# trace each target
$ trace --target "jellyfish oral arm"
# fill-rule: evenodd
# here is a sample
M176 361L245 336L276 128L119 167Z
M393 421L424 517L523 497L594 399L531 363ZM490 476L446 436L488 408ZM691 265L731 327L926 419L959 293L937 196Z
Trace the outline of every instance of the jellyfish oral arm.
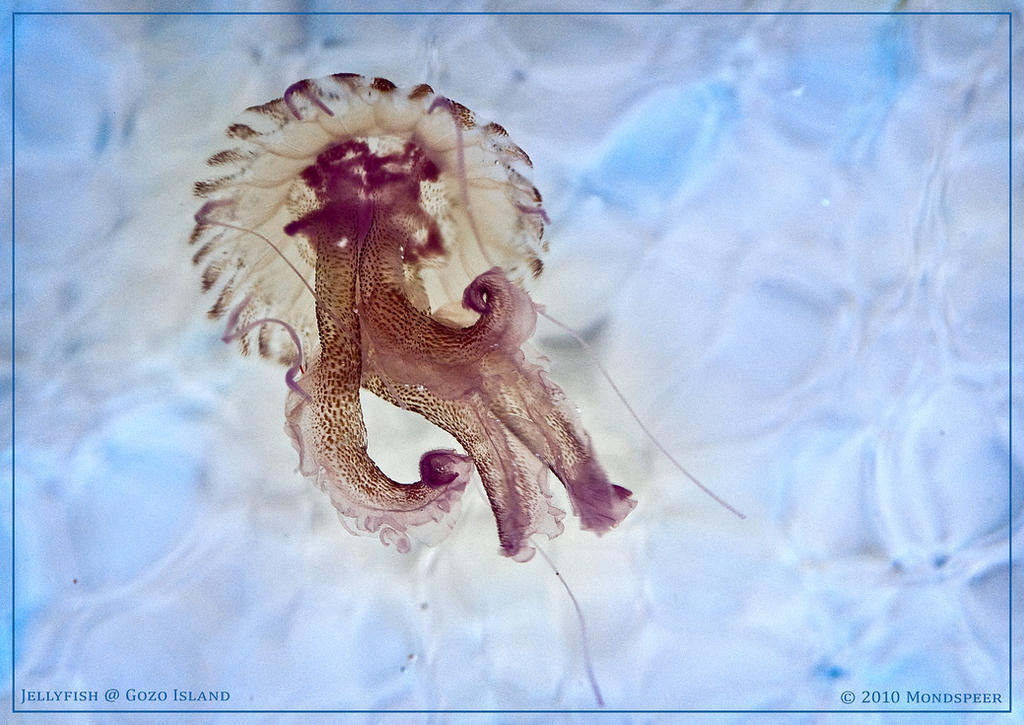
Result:
M319 251L316 279L317 320L321 349L318 358L298 383L307 396L291 393L286 404L287 429L300 456L300 471L316 479L342 517L359 532L378 533L384 543L394 543L401 552L411 547L405 532L443 519L459 498L473 470L473 459L449 450L435 450L425 453L420 459L421 482L403 485L389 478L369 456L359 394L363 374L358 319L351 301L355 296L354 248L333 245Z
M413 401L403 403L453 435L475 460L498 524L502 553L517 559L529 558L533 550L528 542L532 533L560 534L562 513L547 504L546 469L551 470L565 485L573 511L584 529L601 534L618 524L636 504L627 489L611 484L595 457L589 438L575 419L564 393L551 381L540 366L527 361L521 346L533 335L537 311L530 298L496 267L478 276L465 290L462 304L480 315L472 327L453 328L412 307L398 280L382 280L376 270L394 267L379 257L392 246L369 243L360 258L366 280L380 280L363 283L364 299L360 318L365 350L374 350L373 358L363 363L378 376L370 388L390 399L389 390L417 390Z

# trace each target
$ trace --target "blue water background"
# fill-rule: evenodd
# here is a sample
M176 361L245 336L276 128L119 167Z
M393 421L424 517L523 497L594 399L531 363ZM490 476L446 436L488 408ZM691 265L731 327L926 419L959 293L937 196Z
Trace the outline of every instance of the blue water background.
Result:
M294 80L344 71L383 76L403 86L424 82L504 127L530 155L551 222L546 270L530 291L548 312L582 331L639 415L689 469L748 516L741 522L690 485L640 432L584 354L555 327L541 322L535 342L579 411L611 476L634 491L641 504L618 529L600 538L578 532L571 516L564 535L546 546L584 609L595 674L611 709L857 709L863 691L908 693L985 692L1008 695L1009 528L1020 535L1020 460L1009 458L1009 366L1009 58L1020 61L1018 20L1010 49L1007 15L915 16L45 16L15 19L15 345L2 338L16 367L14 703L28 690L120 690L119 707L167 707L123 700L128 689L227 690L236 709L574 709L594 707L574 612L559 582L540 559L522 565L500 558L490 511L474 483L457 529L444 543L403 556L345 532L322 494L295 472L296 457L283 430L284 371L220 343L221 326L208 320L186 243L197 206L189 191L240 109L276 97ZM372 453L395 479L414 480L419 454L447 438L385 405L367 403ZM0 680L13 682L7 639L0 647ZM49 722L109 722L102 716L51 716ZM611 722L662 722L651 716L622 714ZM801 722L844 722L843 715L806 715ZM1013 125L1014 161L1020 169L1019 125ZM472 722L510 722L496 714Z

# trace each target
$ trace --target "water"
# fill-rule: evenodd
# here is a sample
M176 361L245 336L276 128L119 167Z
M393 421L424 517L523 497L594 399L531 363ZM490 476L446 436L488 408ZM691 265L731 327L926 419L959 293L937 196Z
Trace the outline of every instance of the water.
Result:
M343 531L324 496L294 472L296 458L283 431L284 370L236 354L207 319L186 243L196 208L189 189L240 109L278 96L294 80L342 71L384 76L402 86L423 82L503 125L531 157L552 223L545 275L530 290L550 313L583 331L635 407L688 468L749 516L739 522L691 486L657 455L569 338L542 322L536 341L581 414L612 479L633 489L641 503L621 527L599 539L574 528L546 546L585 611L596 675L609 708L848 710L868 692L955 692L1000 693L1007 704L1008 526L1019 530L1020 495L1008 501L1007 479L1020 483L1019 461L1008 457L1007 17L1003 16L260 16L38 17L16 19L16 511L15 704L26 690L97 690L118 689L117 708L176 706L126 701L128 689L228 691L234 709L491 708L593 708L571 603L540 558L524 565L501 559L487 502L471 490L455 533L437 547L403 556ZM413 481L418 455L446 438L382 404L368 408L371 452L394 478Z

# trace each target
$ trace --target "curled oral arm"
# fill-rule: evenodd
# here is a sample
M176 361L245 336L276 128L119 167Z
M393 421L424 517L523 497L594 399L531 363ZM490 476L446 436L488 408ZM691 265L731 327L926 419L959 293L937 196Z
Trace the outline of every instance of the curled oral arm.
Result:
M370 341L363 349L375 349L374 360L366 367L377 375L364 384L380 396L397 403L393 392L397 387L428 391L412 396L402 395L401 403L452 433L476 462L497 519L504 554L518 556L527 536L521 535L540 519L514 509L513 501L544 499L542 471L549 468L565 484L574 510L585 529L601 533L618 524L635 505L628 490L610 483L595 457L587 435L576 422L562 391L547 378L540 367L527 361L521 347L533 332L537 311L528 296L495 268L477 277L465 290L463 306L480 314L475 324L464 328L451 327L414 308L396 282L364 283L365 301L361 314L362 335ZM369 267L363 280L375 279ZM380 263L367 254L367 263Z
M464 487L472 470L472 460L451 451L434 449L422 455L419 466L422 480L414 484L402 484L387 477L366 453L366 434L358 398L358 381L353 388L350 380L346 390L339 393L335 403L350 416L344 438L349 442L341 456L336 457L344 463L335 467L337 472L354 490L358 504L403 510L423 508L442 495L441 487L456 485L460 488ZM307 414L306 407L314 401L307 389L318 389L314 384L315 375L302 375L302 385L296 379L305 369L302 346L296 330L285 321L275 318L262 318L239 326L240 317L253 298L250 294L234 307L228 319L222 340L229 342L242 338L254 329L265 324L279 324L286 330L296 347L296 358L284 376L292 394L288 406L290 431L299 446L303 438L299 421ZM270 247L290 268L314 298L318 300L318 293L273 242L265 236L218 218L217 214L231 209L231 200L210 200L196 213L196 220L198 224L215 225L251 234ZM331 307L323 307L324 324L337 340L344 337L342 330L346 326ZM363 214L359 220L359 233L364 236L369 225L369 214ZM301 447L299 459L306 458L306 466L312 466L308 451ZM357 325L356 321L350 318L347 325ZM357 354L349 349L348 356Z

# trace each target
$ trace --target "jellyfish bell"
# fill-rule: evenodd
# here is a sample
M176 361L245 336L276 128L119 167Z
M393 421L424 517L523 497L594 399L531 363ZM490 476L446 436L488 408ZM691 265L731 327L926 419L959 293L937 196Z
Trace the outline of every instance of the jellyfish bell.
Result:
M207 160L221 175L195 184L195 194L204 199L192 237L204 291L216 294L210 316L228 318L227 339L287 366L286 430L299 455L299 469L326 492L346 527L409 551L411 537L430 540L453 526L452 511L476 469L496 519L501 553L522 562L533 556L530 536L561 534L564 513L552 504L546 473L553 472L565 485L572 510L583 528L601 534L620 523L636 504L629 490L609 482L569 402L528 347L538 312L522 285L527 277L541 274L545 214L527 156L498 124L480 122L470 110L422 85L403 90L385 79L340 74L292 84L281 98L249 109L226 132L235 145ZM389 478L369 457L359 394L361 387L451 433L465 451L435 450L420 457L420 482L402 484Z

